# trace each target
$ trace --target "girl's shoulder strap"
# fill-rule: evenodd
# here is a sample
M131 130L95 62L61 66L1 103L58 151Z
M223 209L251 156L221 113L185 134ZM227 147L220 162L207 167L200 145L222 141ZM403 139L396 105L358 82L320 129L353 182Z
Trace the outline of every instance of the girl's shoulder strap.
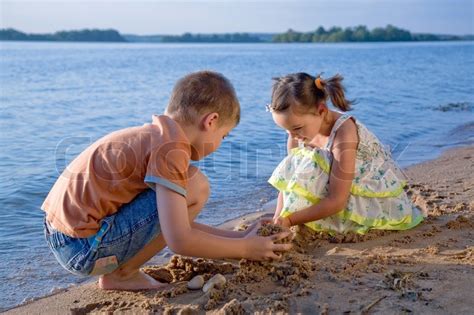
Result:
M331 149L337 130L339 129L342 124L350 118L352 118L352 116L347 114L342 114L336 121L332 129L327 143L325 147L325 149Z

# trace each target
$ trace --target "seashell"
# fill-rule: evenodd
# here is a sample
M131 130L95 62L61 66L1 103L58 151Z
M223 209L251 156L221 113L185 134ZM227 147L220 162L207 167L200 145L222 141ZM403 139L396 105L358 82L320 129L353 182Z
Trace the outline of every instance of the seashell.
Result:
M335 247L331 249L326 252L326 255L333 255L342 251L342 249L338 247Z
M211 289L215 287L217 287L218 288L223 286L226 282L226 278L221 274L217 274L207 281L207 283L203 286L203 290L205 293L207 292Z
M192 290L197 290L202 288L205 282L203 276L199 275L198 275L194 277L187 283L187 287Z

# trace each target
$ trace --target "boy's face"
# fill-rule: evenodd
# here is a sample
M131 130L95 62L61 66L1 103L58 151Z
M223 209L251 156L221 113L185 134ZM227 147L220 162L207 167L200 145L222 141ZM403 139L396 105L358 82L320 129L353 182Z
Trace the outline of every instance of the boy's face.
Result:
M223 140L236 125L232 123L227 123L219 127L218 120L214 120L212 121L205 121L205 125L200 131L196 143L193 144L194 148L193 153L191 159L196 161L201 159L214 152L219 148Z
M234 128L234 124L228 124L217 128L215 131L210 134L210 139L209 146L207 146L207 150L204 152L205 156L206 156L212 153L217 150L220 146L225 137L227 137L232 129Z

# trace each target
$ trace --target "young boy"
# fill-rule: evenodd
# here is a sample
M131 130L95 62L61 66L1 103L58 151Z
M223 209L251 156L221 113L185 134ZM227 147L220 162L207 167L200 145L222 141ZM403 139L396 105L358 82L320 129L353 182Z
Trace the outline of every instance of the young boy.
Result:
M280 258L275 252L289 251L291 244L274 244L288 235L289 231L270 237L256 236L257 225L243 232L223 230L193 222L209 197L209 184L207 178L196 168L190 165L190 160L200 160L217 149L226 135L238 124L240 117L240 106L231 83L221 74L208 71L191 73L179 80L174 88L165 115L153 116L152 123L124 129L108 134L91 145L70 163L58 179L41 207L45 212L45 234L48 244L59 263L67 270L78 275L100 275L99 287L103 289L133 290L162 288L166 286L138 269L167 245L174 252L182 255L212 258L245 258L254 260L275 259Z

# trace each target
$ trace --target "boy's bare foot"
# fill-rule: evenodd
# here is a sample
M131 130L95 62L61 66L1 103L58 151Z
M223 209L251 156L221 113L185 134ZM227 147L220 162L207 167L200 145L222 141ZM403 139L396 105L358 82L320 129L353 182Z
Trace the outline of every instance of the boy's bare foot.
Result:
M132 275L125 278L121 278L113 273L100 276L98 284L101 289L108 290L126 290L133 291L137 290L158 289L163 289L169 285L156 280L142 271L138 271Z

